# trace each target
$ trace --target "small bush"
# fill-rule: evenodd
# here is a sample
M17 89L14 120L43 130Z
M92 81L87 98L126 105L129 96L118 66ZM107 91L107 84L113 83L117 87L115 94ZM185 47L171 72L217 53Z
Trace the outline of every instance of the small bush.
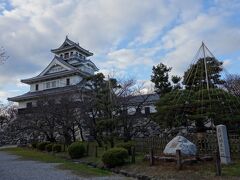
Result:
M48 144L45 146L45 150L49 152L51 152L53 147L53 144Z
M62 150L62 148L61 144L54 144L53 147L53 151L58 153L59 152L63 151Z
M85 152L85 148L83 144L84 143L79 142L75 142L71 144L68 148L68 152L70 156L72 159L79 158L83 157Z
M36 147L37 149L37 142L32 142L31 145L31 147L35 149Z
M126 159L128 158L128 153L126 149L122 148L113 148L108 150L103 154L102 159L103 163L108 167L112 167L119 166L124 164Z
M131 155L131 147L135 145L134 144L133 142L123 142L116 145L116 147L118 147L123 148L127 150L129 155Z
M37 143L37 149L41 151L44 151L46 147L47 144L49 144L49 142L40 142L42 143Z

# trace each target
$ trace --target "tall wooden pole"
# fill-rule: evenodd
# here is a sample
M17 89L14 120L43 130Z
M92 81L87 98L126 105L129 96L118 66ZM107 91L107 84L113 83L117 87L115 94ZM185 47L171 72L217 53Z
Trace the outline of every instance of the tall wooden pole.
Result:
M112 93L111 95L112 92L110 78L108 74L108 84L109 92L110 106L111 115L110 113L111 116L111 119L113 119L112 110Z
M208 74L207 65L206 58L205 45L203 41L202 43L203 52L204 56L204 60L205 72L207 87L208 92L209 90L209 83Z

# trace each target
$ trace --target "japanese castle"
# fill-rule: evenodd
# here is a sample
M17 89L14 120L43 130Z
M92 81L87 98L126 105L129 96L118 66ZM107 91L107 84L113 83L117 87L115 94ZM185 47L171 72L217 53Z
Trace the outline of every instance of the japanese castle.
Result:
M76 91L76 87L84 86L84 78L94 75L94 73L99 70L96 66L89 58L93 53L81 47L79 44L72 41L66 36L66 38L62 45L58 48L50 50L55 55L53 59L50 63L40 74L35 77L30 78L21 80L21 82L30 85L30 91L22 95L14 97L8 98L9 101L18 102L19 106L19 109L24 109L30 107L35 106L38 98L45 96L52 96L61 95L65 93L70 93Z

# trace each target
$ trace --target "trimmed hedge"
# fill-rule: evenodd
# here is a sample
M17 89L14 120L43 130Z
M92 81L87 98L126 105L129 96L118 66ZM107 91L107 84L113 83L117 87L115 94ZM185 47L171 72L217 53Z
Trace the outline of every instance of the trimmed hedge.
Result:
M134 144L133 142L123 142L116 145L116 147L118 147L123 148L127 150L129 155L133 154L131 152L131 147L135 145Z
M31 147L35 149L36 147L37 149L37 142L32 142L31 145Z
M46 147L47 144L48 146L49 142L39 142L41 143L37 143L37 149L41 151L44 151Z
M110 149L105 152L104 153L102 157L102 160L103 162L106 166L112 168L110 167L120 166L124 164L126 159L128 158L128 151L126 149L122 148L113 148L111 149Z
M79 142L75 142L71 144L68 148L68 152L70 156L72 159L79 158L83 157L85 152L85 148L83 144L84 143Z
M53 147L53 144L47 144L45 148L46 151L51 152Z
M62 150L62 148L61 144L54 144L53 147L53 151L58 153L59 152L63 151Z

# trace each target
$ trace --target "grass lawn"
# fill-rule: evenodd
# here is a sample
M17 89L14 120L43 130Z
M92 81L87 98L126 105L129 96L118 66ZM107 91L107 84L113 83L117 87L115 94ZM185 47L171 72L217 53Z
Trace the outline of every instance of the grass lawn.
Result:
M222 167L222 174L225 176L236 176L240 178L240 160L238 160L236 161L230 165L226 166L226 165Z
M150 166L148 161L143 161L144 157L144 154L137 153L136 158L136 163L131 165L129 156L129 161L126 165L119 167L115 168L121 170L138 174L150 176L159 179L189 179L193 180L198 179L240 179L240 160L236 160L230 165L226 166L222 166L222 176L220 177L215 176L215 161L207 162L199 162L195 164L189 165L184 165L182 170L176 170L176 163L166 162L158 162L155 166ZM78 164L70 161L68 156L66 152L58 153L54 155L45 152L41 152L33 149L23 148L8 148L1 151L6 151L12 154L19 155L21 158L49 163L60 163L57 168L70 170L79 175L88 177L91 176L108 176L112 174L108 171L103 170L98 168L92 168L84 164ZM95 144L91 144L89 150L89 156L84 157L80 159L83 162L91 162L97 164L101 164L101 156L105 150L105 148L98 148L98 157L95 157Z
M135 164L128 164L125 166L119 167L117 168L126 171L154 177L157 179L184 179L184 180L188 179L192 180L199 179L207 179L205 180L212 179L240 179L240 160L235 161L230 165L223 165L222 168L222 176L220 177L216 176L215 161L205 162L199 162L195 164L189 165L184 165L182 169L183 170L177 170L176 167L176 163L174 162L160 162L153 166L150 166L148 161L142 161L142 159L141 158L137 158Z
M93 168L88 166L84 164L78 164L70 161L66 159L55 156L48 153L42 152L36 150L25 148L6 148L8 149L4 149L0 150L3 151L7 152L11 154L17 155L24 159L31 160L39 161L47 163L60 163L58 166L58 168L63 169L70 170L74 173L83 176L108 176L112 174L108 171L96 168Z
M136 159L136 164L129 164L125 166L119 167L117 168L122 170L149 176L154 177L157 179L185 179L183 180L189 179L193 180L198 179L215 179L214 164L209 163L203 164L202 163L191 165L186 166L188 165L183 166L183 169L179 171L179 170L176 169L176 163L174 162L164 162L158 163L154 166L150 166L149 161L143 161L139 159Z

